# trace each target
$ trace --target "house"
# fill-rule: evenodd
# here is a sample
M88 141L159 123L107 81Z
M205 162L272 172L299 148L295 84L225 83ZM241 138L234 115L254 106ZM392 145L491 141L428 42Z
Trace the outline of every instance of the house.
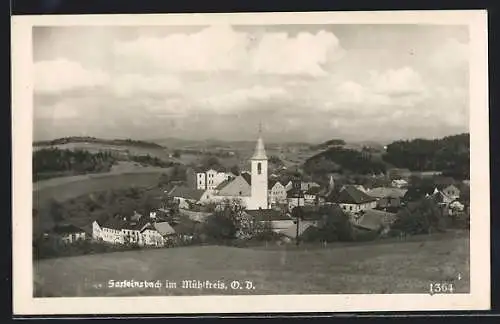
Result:
M350 185L351 186L347 186L336 195L330 195L327 200L330 203L337 203L344 211L349 212L355 213L363 210L375 208L377 205L377 200L364 192L358 189L354 186Z
M287 193L284 185L280 182L276 180L271 180L268 182L269 194L269 202L272 204L277 204L281 203L286 202L287 198Z
M165 244L165 237L158 231L156 227L156 223L152 224L149 223L140 230L141 237L141 241L145 247L146 246L163 247Z
M368 209L360 212L354 219L352 223L355 227L363 230L374 231L382 231L387 232L392 224L394 223L398 216L394 213L391 213L374 209Z
M171 191L166 194L175 200L178 204L180 209L189 209L191 204L195 204L199 202L202 197L206 192L205 190L194 189L183 185L179 185L174 187Z
M117 216L110 218L101 224L96 221L92 222L92 238L96 241L100 241L112 244L131 244L141 246L147 246L160 247L164 246L166 241L171 235L175 233L167 222L156 222L156 217L150 218L135 213L130 218Z
M81 228L71 224L60 224L55 226L52 230L52 234L61 242L67 244L74 243L74 242L86 240L88 234Z
M319 186L317 187L315 186L310 188L304 192L304 203L307 205L315 205L319 204L319 196L321 188Z
M294 225L294 220L286 213L269 209L265 210L264 208L260 210L246 210L245 213L251 217L254 221L263 224L269 224L271 228L274 232L278 233Z
M304 206L305 204L305 200L303 192L299 189L291 187L293 188L287 191L287 193L288 208L291 210L295 207L300 206Z
M453 199L457 199L460 197L460 193L461 193L459 188L453 184L438 184L436 187L437 191L438 190L447 196L453 198Z
M423 198L433 195L435 191L435 187L433 186L423 185L425 186L420 186L412 187L408 188L408 189L402 199L402 203L405 204L416 201L420 200Z
M392 187L399 188L406 188L408 185L408 181L407 181L403 179L393 179L391 183Z
M373 198L377 199L377 208L396 208L401 206L402 200L405 195L407 191L406 189L386 187L377 187L368 191L367 194Z
M195 189L200 190L214 189L216 187L222 182L229 179L233 176L231 172L225 172L224 170L220 169L217 170L212 168L207 170L197 167L190 167L187 171L186 177L188 186Z

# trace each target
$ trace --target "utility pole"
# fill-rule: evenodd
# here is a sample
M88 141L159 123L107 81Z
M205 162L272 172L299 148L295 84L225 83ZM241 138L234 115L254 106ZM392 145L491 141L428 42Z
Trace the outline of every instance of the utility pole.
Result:
M296 246L299 246L299 229L300 215L297 215L296 220L296 225L297 223L296 230Z

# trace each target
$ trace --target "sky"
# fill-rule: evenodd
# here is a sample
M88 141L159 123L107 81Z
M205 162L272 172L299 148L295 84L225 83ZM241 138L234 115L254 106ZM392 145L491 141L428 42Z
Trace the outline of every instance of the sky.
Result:
M420 25L282 25L262 26L214 25L210 26L140 26L136 27L86 26L34 27L33 32L34 85L34 140L44 140L67 136L90 136L107 138L159 139L171 137L189 139L254 140L261 121L265 139L274 142L298 141L319 142L334 138L342 138L349 141L373 141L388 142L399 139L435 138L469 131L469 89L468 30L466 26Z

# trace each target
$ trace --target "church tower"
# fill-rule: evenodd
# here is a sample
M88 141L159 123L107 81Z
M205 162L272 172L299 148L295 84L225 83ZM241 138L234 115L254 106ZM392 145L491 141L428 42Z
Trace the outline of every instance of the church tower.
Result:
M248 205L248 210L264 209L268 209L268 160L266 154L262 137L261 127L259 127L259 135L254 154L251 159L251 198Z

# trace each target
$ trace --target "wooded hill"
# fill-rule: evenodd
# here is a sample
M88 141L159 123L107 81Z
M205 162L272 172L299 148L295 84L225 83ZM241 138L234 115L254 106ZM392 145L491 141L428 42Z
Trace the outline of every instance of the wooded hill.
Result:
M427 140L429 139L418 139L394 142L388 145L386 152L383 156L383 160L399 168L406 168L413 171L441 171L445 174L458 179L469 179L470 157L470 142L468 133L464 133L439 139Z
M74 136L72 137L66 137L52 140L48 141L36 141L32 144L35 146L49 146L66 144L71 143L91 143L108 145L127 146L131 146L147 148L165 148L161 145L156 143L137 140L127 139L101 139L93 137L82 137Z
M450 136L439 139L417 139L396 141L388 145L385 153L380 157L373 154L369 149L357 150L347 149L341 146L333 146L309 158L304 164L304 170L310 174L323 174L331 172L350 172L360 174L364 174L385 172L390 167L404 168L414 171L442 171L445 175L460 179L469 179L469 133L456 135ZM338 139L332 143L341 143Z

